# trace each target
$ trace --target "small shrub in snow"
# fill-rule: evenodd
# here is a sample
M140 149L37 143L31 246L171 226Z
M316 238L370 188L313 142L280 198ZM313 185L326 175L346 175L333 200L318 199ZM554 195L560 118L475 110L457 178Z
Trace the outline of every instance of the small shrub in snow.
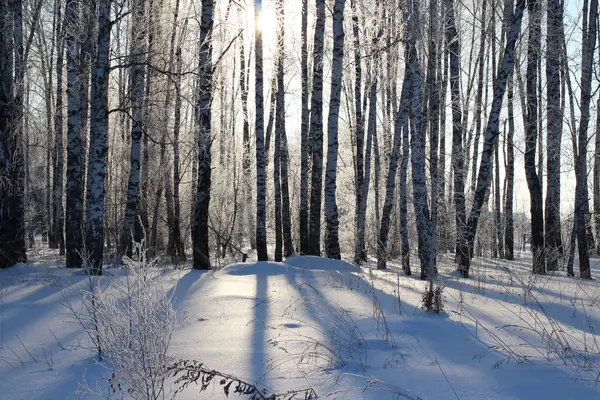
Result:
M125 257L123 261L127 271L124 281L116 283L102 292L96 289L86 296L87 310L95 316L88 333L91 338L95 336L104 359L111 365L113 372L110 379L109 390L113 392L122 391L127 393L128 397L138 400L157 400L165 397L165 382L168 377L168 367L169 361L167 353L176 323L176 315L169 298L158 280L158 272L146 258L146 251L143 242L134 244L132 258Z

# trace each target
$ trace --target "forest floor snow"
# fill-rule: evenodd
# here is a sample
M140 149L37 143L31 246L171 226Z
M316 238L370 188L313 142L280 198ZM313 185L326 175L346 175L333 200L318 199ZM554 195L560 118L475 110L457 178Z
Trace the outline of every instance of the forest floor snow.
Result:
M402 398L479 400L484 399L600 399L600 282L566 278L564 271L538 276L530 275L530 260L525 255L515 262L487 259L475 259L470 279L459 278L449 256L439 260L440 280L444 286L444 313L437 314L421 310L421 301L426 285L417 275L405 277L398 264L391 263L387 271L373 270L374 262L360 268L348 262L297 256L280 263L270 262L236 264L212 271L160 267L159 274L180 322L174 333L168 354L175 359L193 359L203 362L207 367L244 379L276 393L312 387L322 399L393 399ZM80 393L84 384L94 391L104 391L111 372L104 363L98 363L87 338L66 304L81 312L81 288L85 288L87 279L83 272L60 267L61 259L47 253L37 255L30 263L0 271L0 400L79 399L103 397ZM221 386L216 381L202 393L193 385L178 395L177 399L225 399ZM125 271L110 268L103 281L124 279ZM594 262L593 276L600 276L600 262Z

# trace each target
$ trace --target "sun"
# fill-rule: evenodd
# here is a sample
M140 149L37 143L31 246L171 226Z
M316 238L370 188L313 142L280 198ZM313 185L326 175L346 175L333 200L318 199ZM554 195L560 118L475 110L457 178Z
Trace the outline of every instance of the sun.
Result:
M277 20L274 11L270 8L263 8L259 16L258 23L258 27L261 32L270 33L275 33L277 26Z

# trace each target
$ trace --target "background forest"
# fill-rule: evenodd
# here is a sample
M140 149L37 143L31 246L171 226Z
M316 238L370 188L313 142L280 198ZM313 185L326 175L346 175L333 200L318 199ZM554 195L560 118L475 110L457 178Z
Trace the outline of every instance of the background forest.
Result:
M235 259L279 260L294 253L351 258L358 264L376 256L381 270L389 259L400 259L407 275L418 261L421 279L435 277L437 257L454 252L459 271L467 278L472 257L482 254L512 260L517 252L531 249L534 274L565 268L570 276L578 259L580 277L591 278L589 256L600 252L600 97L598 93L598 0L485 0L481 1L261 0L2 0L0 8L0 267L8 267L27 259L27 249L40 242L66 255L66 267L81 267L84 259L96 274L132 252L131 242L144 240L151 254L181 263L192 254L194 268L204 269Z

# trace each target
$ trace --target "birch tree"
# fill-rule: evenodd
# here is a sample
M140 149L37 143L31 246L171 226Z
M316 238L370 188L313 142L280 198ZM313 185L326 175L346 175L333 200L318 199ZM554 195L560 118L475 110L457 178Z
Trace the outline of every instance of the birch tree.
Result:
M308 185L310 152L309 147L309 93L308 60L308 32L307 28L308 14L308 0L302 0L301 23L301 101L301 146L300 151L301 155L300 190L299 223L300 249L300 253L304 254L308 254L309 250L309 237L308 233L309 225L309 189Z
M589 212L589 206L587 180L587 151L589 122L590 118L591 85L594 61L593 56L596 44L598 16L598 0L585 0L583 5L582 47L581 85L580 98L581 116L579 122L577 139L576 162L575 168L576 178L575 221L580 273L580 278L591 279L590 261L588 252L589 248L588 236L586 229Z
M121 240L121 254L131 255L132 241L140 242L142 238L142 226L140 206L141 202L140 188L142 161L142 137L144 133L143 119L144 115L146 66L145 67L146 39L145 0L135 0L132 5L133 9L133 16L131 32L132 40L129 57L131 65L131 100L132 105L131 116L131 131L130 166L124 215L124 222Z
M529 25L528 30L527 64L526 81L526 94L527 100L526 105L525 166L525 175L530 194L531 214L531 246L533 261L533 274L545 274L546 270L544 251L544 231L543 210L542 189L536 169L536 149L538 138L538 117L539 95L537 91L538 71L538 66L540 62L541 44L541 6L538 0L528 0Z
M328 120L328 141L327 158L325 180L325 197L326 231L325 243L326 257L334 259L341 259L341 254L339 240L339 217L336 198L338 147L339 114L342 84L344 53L344 18L345 0L336 0L334 4L333 15L333 34L334 38L331 85Z
M210 269L211 265L209 253L209 209L211 190L211 145L212 141L211 120L211 111L213 88L212 37L213 29L213 0L203 0L199 38L199 57L198 78L195 109L195 125L197 141L197 163L198 167L196 193L193 226L193 268L198 269Z
M378 241L378 261L377 265L378 269L385 269L388 256L388 237L396 187L396 180L398 164L400 157L403 129L407 129L407 122L410 110L411 77L409 68L406 68L404 74L403 85L399 102L395 123L393 145L391 154L386 182L386 190ZM405 143L405 147L408 148L408 143ZM404 175L404 183L406 178Z
M52 208L52 223L51 234L52 242L59 250L60 255L65 255L64 216L63 196L64 186L64 136L63 91L64 55L64 28L65 24L62 20L63 1L57 0L55 8L57 21L55 34L56 50L56 91L54 123L55 141L53 160L53 185Z
M256 0L255 5L255 92L256 114L255 127L256 149L256 234L257 257L259 261L268 261L266 230L266 185L264 137L264 105L263 82L263 52L262 31L259 23L262 11L262 0Z
M277 44L278 48L277 73L276 132L276 145L279 149L279 154L273 155L279 158L281 198L281 227L283 246L283 255L287 257L291 256L294 252L294 247L292 241L291 219L289 185L289 179L288 168L289 158L286 126L285 123L285 74L284 70L285 54L285 13L283 0L278 0L277 5L278 37ZM277 145L277 140L279 140L279 145Z
M308 254L313 255L320 255L321 227L321 213L323 170L323 66L324 44L325 18L325 0L316 0L316 17L313 48L313 65L311 106L310 117L310 136L312 140L311 148L312 156L311 184L310 189L310 208L309 225Z
M464 176L465 166L463 140L463 131L462 114L460 96L460 75L461 71L460 58L460 44L456 27L456 21L454 4L453 0L445 0L446 16L446 42L448 50L450 62L450 70L449 75L452 110L452 148L453 197L455 209L456 239L456 260L460 265L463 259L471 257L465 246L466 238L466 210L464 188L465 187Z
M435 272L435 260L436 250L434 246L432 228L428 203L428 197L425 161L425 153L426 147L425 132L422 128L421 85L420 67L416 45L416 24L418 8L418 2L414 0L410 2L407 30L407 43L406 58L410 76L410 90L411 107L410 111L411 147L411 155L413 198L417 227L419 260L421 265L421 279L433 279Z
M84 25L82 16L85 11L83 7L85 3L74 0L67 0L65 12L65 34L67 65L67 101L68 105L67 126L67 170L66 193L66 215L65 232L66 244L66 267L71 268L82 268L82 261L81 254L84 250L83 233L83 201L84 185L83 166L84 160L83 153L84 117L84 98L88 88L88 82L84 81L84 62L82 52L82 38L86 35L80 31Z
M357 4L357 0L351 0L354 56L354 67L355 71L354 90L355 126L355 176L355 223L356 227L355 234L355 238L354 261L359 264L366 260L365 243L365 216L363 212L363 192L368 191L368 184L364 188L364 183L367 178L364 171L365 167L364 156L364 133L365 135L362 99L362 64L361 49L359 31L359 12ZM365 198L364 208L366 211L366 200Z
M107 151L108 122L108 91L110 60L109 62L111 29L110 12L111 0L96 0L98 8L97 21L97 35L95 60L91 73L90 138L87 174L86 207L86 248L88 254L90 273L100 275L102 271L104 244L104 211Z
M559 0L548 0L547 15L546 73L547 109L547 189L545 201L545 247L547 266L548 271L556 271L558 267L558 261L563 252L561 233L560 205L561 193L560 179L561 165L561 151L562 129L563 122L561 106L561 90L560 61L561 47L559 38L560 32L560 26L563 22L563 3Z
M514 117L514 94L513 75L510 74L507 81L507 121L508 127L506 130L506 158L505 177L506 181L504 215L504 228L505 226L504 239L505 243L504 248L504 255L507 260L514 260L514 219L513 214L514 192L514 134L515 130ZM514 7L514 0L505 0L503 18L504 41L508 41L508 35Z

